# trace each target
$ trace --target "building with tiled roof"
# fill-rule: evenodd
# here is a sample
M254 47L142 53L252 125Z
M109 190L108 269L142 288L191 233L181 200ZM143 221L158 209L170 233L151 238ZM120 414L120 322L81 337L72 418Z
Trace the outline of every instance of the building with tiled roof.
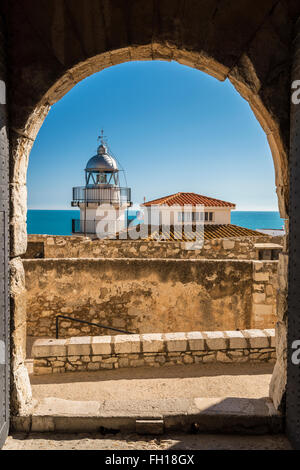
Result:
M233 203L189 192L178 192L178 193L153 200L145 202L141 205L144 209L144 219L142 223L129 226L125 231L120 231L117 235L116 239L142 239L148 241L180 241L184 242L193 241L201 241L217 239L249 237L254 238L261 237L261 233L250 229L231 224L231 210L237 207ZM125 237L123 232L127 232Z
M231 223L231 210L237 207L233 203L202 195L191 192L179 192L174 194L145 202L141 206L145 208L147 221L153 223L153 218L161 217L159 223L165 224L169 223L173 225L190 222L203 221L205 225L226 225Z
M170 206L179 205L190 205L194 206L199 205L203 205L206 207L230 207L231 209L235 209L235 204L225 201L197 194L193 192L179 192L174 194L146 202L143 203L142 206L149 207L155 205L166 205Z
M174 226L167 226L161 225L156 227L154 226L142 224L128 228L128 239L136 239L136 236L131 236L131 231L140 234L140 239L147 241L181 241L185 242L190 240L196 241L229 238L238 237L236 238L247 237L256 238L261 236L262 234L257 231L231 224L205 224L203 230L197 231L194 226L189 231L188 226L184 227L176 225ZM117 234L117 238L119 238L119 234Z

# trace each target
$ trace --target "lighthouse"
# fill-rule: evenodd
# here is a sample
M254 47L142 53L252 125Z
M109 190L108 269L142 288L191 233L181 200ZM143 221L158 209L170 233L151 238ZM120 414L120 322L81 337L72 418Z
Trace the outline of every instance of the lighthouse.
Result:
M88 161L85 168L85 186L73 187L72 192L73 193L71 207L80 207L80 219L72 219L72 233L94 235L103 238L113 235L127 227L127 209L132 205L131 200L131 188L124 186L120 187L120 173L125 171L120 169L116 160L108 149L102 130L99 138L100 144L97 150L97 154L91 157Z

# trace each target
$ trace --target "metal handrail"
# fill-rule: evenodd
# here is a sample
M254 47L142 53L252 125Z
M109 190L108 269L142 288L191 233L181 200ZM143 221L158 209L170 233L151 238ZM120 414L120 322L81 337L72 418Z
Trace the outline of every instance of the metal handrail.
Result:
M125 187L114 186L110 187L101 187L97 186L93 187L88 187L83 186L79 187L73 187L72 190L73 195L72 198L72 204L81 203L99 203L106 204L125 203L127 204L131 202L131 188Z
M119 332L125 334L134 334L134 333L119 329L112 327L110 327L91 322L75 318L62 315L57 315L56 318L56 339L60 338L59 337L59 319L61 318L69 320L76 322L83 323L93 326L99 327L100 328L107 329Z

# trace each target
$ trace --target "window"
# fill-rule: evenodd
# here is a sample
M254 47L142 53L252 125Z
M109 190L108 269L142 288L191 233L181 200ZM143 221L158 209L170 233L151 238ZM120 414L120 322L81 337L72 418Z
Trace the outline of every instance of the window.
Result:
M201 220L203 220L203 213L195 212L178 212L178 222L195 222Z
M211 222L213 221L213 212L178 212L178 222L192 222L203 221L203 220Z
M178 222L186 222L191 221L191 213L189 212L179 212L178 215Z
M213 212L205 212L205 221L209 221L212 222L213 220Z

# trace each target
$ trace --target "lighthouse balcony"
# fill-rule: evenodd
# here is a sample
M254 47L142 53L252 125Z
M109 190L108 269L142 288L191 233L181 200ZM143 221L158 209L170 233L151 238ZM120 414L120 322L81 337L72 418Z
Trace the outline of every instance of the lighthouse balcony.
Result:
M112 186L105 186L100 187L96 185L92 187L87 187L83 186L79 187L72 187L73 195L71 205L73 207L79 206L82 204L104 204L128 206L128 207L132 205L131 198L131 188L126 187Z

